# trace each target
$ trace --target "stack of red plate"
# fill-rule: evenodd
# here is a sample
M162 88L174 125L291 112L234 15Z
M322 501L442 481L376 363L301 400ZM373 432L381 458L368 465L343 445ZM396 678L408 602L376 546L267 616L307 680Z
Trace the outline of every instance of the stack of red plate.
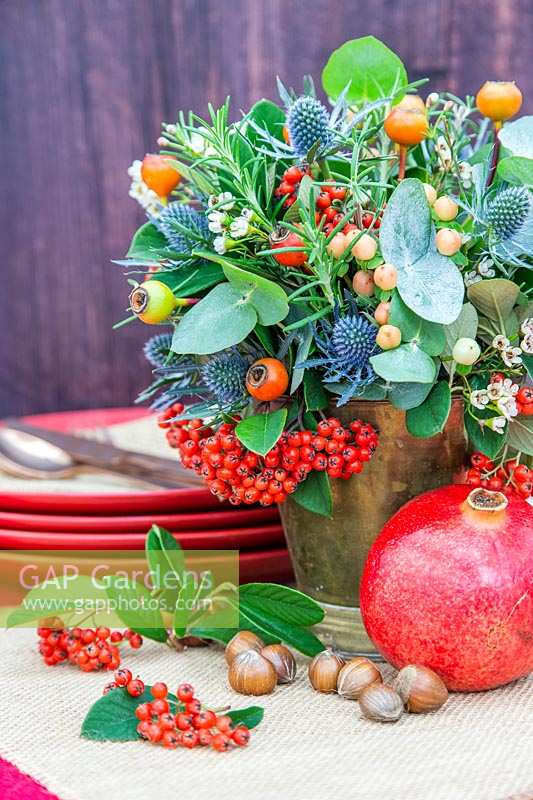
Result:
M291 581L293 574L277 508L246 507L236 508L221 503L203 487L98 494L42 492L36 479L32 484L32 492L0 491L0 549L37 550L143 550L146 533L152 524L157 524L171 532L185 549L236 549L240 551L240 582L257 580L283 582ZM143 409L107 409L98 411L66 412L28 417L25 422L44 428L69 432L85 428L100 428L131 421L147 413Z

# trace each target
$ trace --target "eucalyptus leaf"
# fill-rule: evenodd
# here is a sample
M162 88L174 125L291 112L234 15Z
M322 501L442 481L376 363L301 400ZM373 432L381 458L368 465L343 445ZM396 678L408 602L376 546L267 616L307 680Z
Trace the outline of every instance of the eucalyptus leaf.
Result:
M511 152L513 156L520 156L518 157L533 159L533 116L524 116L512 122L506 123L499 132L499 139L502 146Z
M509 422L508 429L507 444L514 449L523 453L529 456L533 456L533 418L529 416L519 416L514 418Z
M311 471L305 481L299 484L295 492L291 495L292 499L305 509L322 516L330 517L332 513L333 503L329 478L326 472L322 471Z
M235 428L235 433L240 442L247 448L253 452L263 456L274 446L280 437L283 431L287 416L287 409L285 408L269 413L263 413L248 417L240 421Z
M191 297L207 289L224 280L224 275L221 267L217 264L199 261L173 270L167 270L158 272L154 278L168 285L178 297Z
M441 354L445 346L446 340L443 326L437 323L424 320L407 307L398 293L394 291L391 302L389 322L400 329L402 334L402 342L414 342L429 355L436 356Z
M289 311L287 296L281 286L263 277L244 270L224 260L222 264L224 273L234 290L241 293L246 302L253 306L257 314L258 321L264 325L272 325L285 319Z
M406 70L400 58L381 41L372 36L367 36L348 41L332 53L322 73L322 84L327 95L333 99L337 99L349 83L346 94L346 101L351 104L363 105L367 103L389 95L408 83Z
M426 399L432 388L432 383L412 383L407 382L403 383L391 383L387 394L387 398L394 407L404 411L420 405Z
M241 293L227 283L223 283L216 286L197 304L188 311L177 325L172 342L172 351L182 354L211 354L235 345L244 340L258 322L258 316L254 307L245 299Z
M485 316L499 323L502 333L505 329L505 320L511 313L517 301L520 290L518 285L508 279L496 278L477 282L467 289L468 300Z
M448 419L451 407L451 391L447 381L440 381L433 388L422 404L407 411L406 416L406 426L409 433L414 437L427 438L442 432Z
M385 351L370 358L370 362L376 373L386 381L394 382L433 383L436 376L436 366L432 358L415 344L404 344L392 350Z

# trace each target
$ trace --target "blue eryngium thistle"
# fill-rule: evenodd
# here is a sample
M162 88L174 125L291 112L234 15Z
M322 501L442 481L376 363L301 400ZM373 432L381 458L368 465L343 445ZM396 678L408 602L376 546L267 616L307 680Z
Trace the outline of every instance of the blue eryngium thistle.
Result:
M290 138L290 142L297 156L303 159L316 142L320 142L318 153L327 148L333 140L333 133L329 127L329 115L327 110L319 100L309 96L301 96L289 107L287 122Z
M296 367L321 367L324 371L323 379L325 383L341 383L345 386L337 405L342 405L352 398L361 394L364 388L375 380L376 376L369 361L370 357L378 352L379 348L376 343L377 328L357 312L342 316L336 309L334 323L322 320L315 341L323 357L309 360Z
M157 334L149 339L144 345L143 352L146 358L153 367L156 368L175 365L179 360L179 356L171 351L172 333Z
M486 218L500 240L508 239L520 229L526 220L530 209L530 196L526 187L509 187L498 192L488 204L486 211Z
M250 363L236 350L230 350L213 356L201 367L200 372L203 383L212 394L220 406L231 405L243 401L246 395L245 378Z
M208 227L208 223L204 214L199 212L187 205L176 202L172 202L163 210L159 216L151 220L166 238L171 248L180 253L188 253L200 243L198 237L206 241L210 241L212 237Z

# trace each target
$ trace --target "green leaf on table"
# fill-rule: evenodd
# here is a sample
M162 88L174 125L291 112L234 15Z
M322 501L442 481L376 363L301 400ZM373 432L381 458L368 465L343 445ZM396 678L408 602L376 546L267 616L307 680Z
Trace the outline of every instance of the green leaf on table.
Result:
M509 183L521 186L533 187L533 157L527 158L516 156L511 156L502 159L499 163L497 169L498 176L503 180Z
M330 517L332 513L332 499L331 488L328 475L323 471L312 471L291 496L300 506L312 512L323 516Z
M372 36L366 36L346 42L332 53L322 73L322 84L325 92L331 99L336 99L349 83L346 98L348 103L360 106L391 94L408 83L406 70L400 58L381 41Z
M168 243L165 237L151 222L147 222L138 229L134 235L127 253L126 258L133 259L150 260L154 262L172 257L173 251L168 247Z
M232 719L234 725L242 724L251 729L257 726L264 719L264 708L256 706L252 706L247 708L241 709L231 710L225 713Z
M115 605L116 613L125 625L143 636L156 641L166 643L168 635L159 607L153 604L153 599L151 594L145 586L135 581L131 581L120 575L114 575L107 577L106 592L109 598Z
M304 654L309 656L313 656L325 649L323 644L314 633L306 628L291 624L269 614L260 608L255 604L250 603L246 598L240 598L240 608L247 618L256 623L260 628L262 627L278 636L280 640Z
M99 698L91 707L83 722L81 730L81 736L87 739L99 741L129 741L136 740L141 738L137 731L138 720L135 715L135 710L140 703L149 702L153 699L150 691L151 687L147 685L143 694L137 698L129 695L125 688L118 688Z
M398 293L394 292L391 301L389 323L399 328L402 333L402 342L414 342L430 356L437 356L441 354L445 345L445 335L443 326L437 323L428 321L420 317L407 307Z
M467 289L468 299L482 314L491 320L498 322L503 333L506 320L510 315L517 301L520 291L519 286L510 280L499 278L496 278L477 282Z
M303 380L305 405L307 411L315 411L323 409L327 407L329 400L318 373L312 369L306 369Z
M190 297L224 280L224 275L221 267L217 264L197 261L197 262L172 270L160 271L153 277L169 286L178 297Z
M238 423L235 429L235 433L237 437L245 447L257 454L264 456L276 443L280 437L283 431L287 416L287 409L280 409L274 412L258 414L244 419Z
M228 283L223 283L216 286L198 303L189 310L177 324L172 341L172 350L180 354L212 354L242 342L255 326L259 318L255 309L245 297Z
M407 382L401 383L392 382L389 387L386 397L394 407L401 410L407 410L420 405L426 399L432 388L432 383L415 383Z
M406 426L409 433L414 437L427 438L442 432L447 422L451 407L451 391L447 381L440 381L433 388L422 404L407 411L406 416Z
M436 375L436 366L432 358L415 344L411 343L402 345L392 350L385 351L370 358L370 362L376 373L386 381L395 382L430 383L434 382Z
M533 159L533 116L524 116L514 121L505 124L499 133L499 139L502 146L507 150L511 152L513 156L517 156L529 159Z
M321 606L306 594L292 588L272 583L251 583L241 585L239 589L239 600L245 598L249 608L257 607L257 609L288 623L307 627L321 622L324 617L324 612Z
M508 425L508 429L507 444L512 448L529 456L533 456L533 418L530 416L519 416L513 418Z
M479 450L491 459L495 459L505 445L506 436L497 433L486 426L481 427L476 420L467 411L464 417L466 431L473 450ZM477 411L481 418L483 412Z
M384 213L380 229L380 248L385 261L393 264L398 272L397 289L404 303L420 317L431 322L446 324L453 322L459 316L464 296L464 285L460 271L450 258L441 255L436 249L430 209L422 184L418 179L405 179L396 188L390 198Z
M11 611L6 621L6 628L22 625L32 627L35 622L48 615L46 610L60 608L62 613L75 613L81 600L91 604L96 608L100 607L107 602L107 595L105 589L98 587L98 582L86 575L66 576L44 581L28 591L19 607Z

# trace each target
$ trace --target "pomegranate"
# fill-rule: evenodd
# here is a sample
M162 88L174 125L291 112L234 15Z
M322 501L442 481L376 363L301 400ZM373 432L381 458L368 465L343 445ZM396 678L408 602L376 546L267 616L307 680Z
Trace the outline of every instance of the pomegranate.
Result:
M459 691L481 691L502 685L527 675L533 668L533 510L523 499L507 498L501 493L462 485L451 485L428 492L404 505L386 524L371 548L362 579L360 604L363 620L369 635L380 653L398 669L412 663L427 666L439 674L449 689Z

